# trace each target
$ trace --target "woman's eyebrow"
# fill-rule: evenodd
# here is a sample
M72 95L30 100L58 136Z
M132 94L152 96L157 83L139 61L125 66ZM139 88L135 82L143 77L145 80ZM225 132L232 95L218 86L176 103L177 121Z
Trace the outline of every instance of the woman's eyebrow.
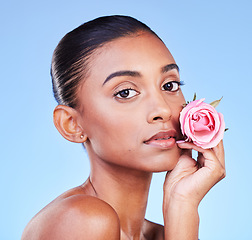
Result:
M103 85L111 79L115 77L122 76L138 77L142 76L141 75L139 72L135 71L126 70L124 71L118 71L111 74L107 77L103 83Z
M174 69L178 69L177 70L179 73L179 68L177 64L169 64L167 65L163 67L162 66L161 72L164 73L165 73Z
M122 76L139 77L142 75L138 72L136 71L124 70L122 71L118 71L111 74L107 77L103 83L103 85L111 79L115 77ZM177 70L179 73L179 68L177 64L169 64L161 68L161 72L164 73L165 73L174 69L178 69Z

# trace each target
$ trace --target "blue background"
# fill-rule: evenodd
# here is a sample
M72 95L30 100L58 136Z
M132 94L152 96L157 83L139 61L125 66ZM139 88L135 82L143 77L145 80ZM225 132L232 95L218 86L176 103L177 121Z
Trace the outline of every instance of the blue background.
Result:
M183 88L186 99L191 100L195 91L199 98L205 97L208 102L224 97L217 109L225 115L226 126L231 130L225 133L225 141L227 168L227 177L210 191L200 205L200 238L204 240L223 240L252 239L251 216L251 176L252 160L250 155L251 119L251 91L252 19L251 15L252 5L250 0L231 1L219 0L205 1L167 0L145 1L141 0L113 1L82 1L78 0L66 1L62 0L50 1L10 1L1 2L0 12L1 36L0 41L1 51L0 64L1 68L0 119L0 162L0 239L7 240L19 239L26 224L40 209L64 191L85 181L89 173L89 165L87 157L81 145L68 142L60 136L53 124L52 113L56 103L53 99L49 72L52 53L58 42L64 34L86 21L102 15L119 14L131 15L146 23L164 40L181 69L181 78L186 84ZM164 174L154 174L146 217L162 224L162 186Z

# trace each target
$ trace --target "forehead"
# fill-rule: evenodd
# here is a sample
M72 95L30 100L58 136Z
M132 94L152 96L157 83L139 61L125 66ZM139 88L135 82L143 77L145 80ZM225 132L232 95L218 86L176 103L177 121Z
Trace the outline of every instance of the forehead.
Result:
M117 71L128 70L136 71L140 72L144 74L156 70L160 70L164 66L168 64L175 63L174 59L168 49L162 41L154 35L149 33L142 33L135 36L129 36L120 38L112 41L106 44L100 48L94 53L90 62L89 71L89 79L100 78L103 80L109 75L113 72Z

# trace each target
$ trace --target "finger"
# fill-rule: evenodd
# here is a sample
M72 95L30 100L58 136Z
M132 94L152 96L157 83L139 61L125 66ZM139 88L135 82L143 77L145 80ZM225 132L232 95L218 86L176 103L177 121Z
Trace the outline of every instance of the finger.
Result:
M193 150L192 149L198 152L203 154L205 158L206 156L205 157L206 153L208 155L206 152L210 150L208 149L204 149L198 146L191 142L181 142L183 143L178 143L178 146L185 151L187 149Z
M215 153L220 162L225 169L225 155L224 148L223 139L217 146L213 148L213 150Z
M196 144L190 143L179 143L179 147L183 149L193 149L197 151L201 154L199 157L200 165L208 168L210 171L215 173L216 177L220 176L220 180L221 179L226 176L224 165L223 166L224 162L223 156L224 152L223 147L221 142L215 149L204 149L195 145ZM223 159L219 160L219 157ZM218 154L219 156L216 155Z
M181 154L182 155L183 155L187 156L191 158L192 156L192 150L190 149L182 149Z
M185 149L192 149L198 152L199 156L198 159L201 166L206 166L206 162L207 160L209 165L212 162L218 162L218 164L221 164L216 155L213 149L204 149L190 142L186 142L184 143L180 143L178 144L180 148Z
M204 157L202 153L198 152L198 154L197 161L200 166L200 167L204 167Z

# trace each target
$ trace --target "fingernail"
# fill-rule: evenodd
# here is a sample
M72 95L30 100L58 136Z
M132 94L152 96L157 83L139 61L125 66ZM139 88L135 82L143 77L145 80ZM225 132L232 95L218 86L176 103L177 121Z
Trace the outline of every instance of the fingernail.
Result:
M178 144L181 143L185 143L187 141L183 140L179 140L175 142Z

